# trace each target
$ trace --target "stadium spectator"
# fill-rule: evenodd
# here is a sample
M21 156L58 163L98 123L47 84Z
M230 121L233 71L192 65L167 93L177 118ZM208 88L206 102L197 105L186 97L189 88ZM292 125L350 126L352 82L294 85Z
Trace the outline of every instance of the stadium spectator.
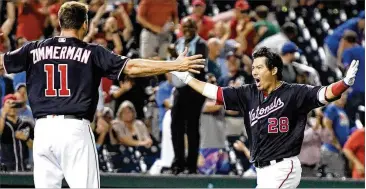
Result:
M226 136L224 118L225 111L222 105L216 105L216 102L207 99L203 107L202 114L200 120L201 125L200 130L200 134L201 138L200 143L200 151L199 158L198 169L200 173L208 175L215 174L227 174L229 171L228 156L227 152L224 151L225 147ZM207 82L217 85L217 81L214 75L209 73L207 76Z
M281 50L283 46L286 42L293 41L295 40L298 34L298 29L296 25L294 23L290 22L286 22L281 28L281 32L266 38L256 45L254 50L256 50L262 47L266 47L269 48L275 52L279 54L281 54Z
M204 39L207 40L209 39L209 35L211 30L213 29L215 24L209 16L205 16L206 6L205 0L193 0L192 3L192 14L187 17L189 17L194 18L197 23L198 31L198 35ZM182 37L183 35L182 29L181 27L178 36L178 37Z
M217 62L217 58L219 57L221 50L221 43L219 39L217 38L210 38L208 41L208 56L207 67L208 73L213 73L216 78L220 78L221 76L221 71L220 66Z
M19 84L25 84L26 82L26 73L25 71L23 72L19 72L21 73L14 74L13 78L13 82L14 90L18 90L16 89ZM20 48L21 47L25 44L29 42L23 37L21 37L16 39L16 48Z
M342 63L343 67L348 68L352 59L359 60L359 71L357 74L354 86L352 86L352 90L349 95L348 100L345 107L345 110L350 120L352 126L353 126L356 118L356 113L358 106L365 105L365 52L365 48L357 43L357 33L350 31L345 31L343 38L343 48L344 50L342 56ZM364 118L364 112L362 116ZM364 120L362 119L362 120L364 124Z
M34 123L34 120L30 106L26 103L28 103L28 99L26 86L25 83L20 83L16 86L14 95L21 105L22 106L18 108L18 114L20 118L20 119L28 121L32 123Z
M282 73L283 77L283 80L289 83L299 83L308 84L316 86L320 86L321 84L318 72L313 68L309 66L299 63L295 62L296 58L294 53L302 53L302 51L297 47L295 43L291 42L286 42L283 46L281 50L281 55L280 55L284 65L283 64L283 69Z
M7 94L13 94L14 92L13 84L13 80L9 77L6 74L5 76L5 71L3 70L1 71L0 72L0 96L2 100Z
M320 108L319 108L314 111L316 116L314 121L312 124L310 117L305 127L304 134L304 138L302 144L300 153L298 157L301 163L302 171L302 177L317 177L317 173L318 173L317 169L319 165L321 158L321 147L323 142L329 143L332 139L327 128L323 128L322 124L323 114Z
M356 17L348 20L344 23L340 25L334 30L332 34L328 35L324 40L324 47L326 55L325 64L331 69L336 72L338 77L341 78L342 74L339 68L341 64L341 60L342 54L344 50L344 40L342 40L343 35L345 31L350 30L356 32L358 36L357 41L361 42L364 37L365 21L365 12L363 11Z
M363 128L355 131L348 139L343 149L343 151L345 155L351 163L352 165L352 178L359 179L365 179L365 129Z
M234 16L230 22L230 32L231 36L230 37L231 39L235 39L238 35L237 31L237 27L240 21L243 20L244 22L248 22L250 18L249 16L250 10L250 6L246 0L237 0L235 4L234 12ZM243 26L241 30L245 28Z
M139 6L138 11L137 20L142 26L144 28L141 33L140 40L140 54L142 58L149 58L157 56L165 58L167 53L166 50L171 41L171 33L179 22L178 17L177 2L174 0L141 0Z
M112 126L116 133L119 141L122 145L135 147L142 146L149 148L152 144L152 140L148 132L145 124L141 121L136 119L136 111L134 105L129 101L124 101L120 106L117 113L117 118L113 121Z
M186 168L189 174L193 174L197 173L197 161L199 149L200 136L199 133L199 121L203 104L205 100L203 96L196 92L188 86L178 86L174 98L174 102L171 113L172 119L171 127L173 147L174 147L175 159L172 168L175 175L184 172ZM183 52L185 48L188 48L188 55L202 54L206 60L208 53L208 48L206 43L197 33L197 25L194 19L187 17L182 20L182 25L184 36L178 39L176 43L176 52ZM201 70L200 74L195 74L194 77L202 81L205 81L206 67L205 70ZM184 134L186 134L188 139L188 155L185 159L184 140Z
M137 119L144 120L145 116L143 111L144 103L145 99L147 99L147 96L145 92L146 82L146 78L132 78L126 77L121 81L113 81L113 85L111 87L110 93L115 102L114 105L114 110L118 110L120 106L123 101L127 100L132 102L135 108Z
M17 25L16 36L17 38L21 37L25 37L28 41L39 40L43 35L43 31L45 27L45 24L48 13L49 15L48 8L48 1L46 0L26 0L24 1L19 1L18 10ZM31 29L28 28L33 28Z
M332 103L325 108L324 113L323 123L325 128L329 130L331 135L332 141L328 143L324 143L322 147L321 156L321 164L326 166L326 172L333 174L334 177L343 177L345 174L345 162L341 152L344 145L349 135L349 120L344 110L344 108L347 98L348 93L343 93L340 99Z
M20 119L17 112L17 108L19 108L19 103L16 98L14 94L9 94L4 97L3 102L3 106L1 112L0 123L1 151L0 149L1 156L0 163L5 165L7 171L13 171L17 172L22 171L26 171L26 162L29 157L29 151L33 146L33 137L34 139L33 127L34 127L32 123Z
M227 59L226 63L228 68L228 76L224 77L221 77L218 82L220 86L240 86L244 84L248 84L253 82L253 77L240 69L241 63L240 57L239 57L233 53L235 52L229 52L227 55Z
M265 5L261 5L261 6L256 7L255 11L256 13L256 20L257 20L253 26L256 33L256 35L254 39L254 44L258 44L260 42L264 39L275 34L279 33L280 31L279 27L268 20L267 19L269 13L269 9Z
M163 118L167 110L171 109L172 107L172 105L170 99L174 87L172 84L172 76L170 73L166 73L168 74L165 74L167 80L160 83L156 95L156 103L159 109L159 114L158 123L160 131L162 131L162 126Z
M16 20L16 15L15 7L16 9L14 2L10 1L2 1L0 3L5 9L0 10L1 13L2 11L4 12L0 14L2 14L6 12L6 15L2 16L2 18L6 18L6 20L1 20L0 23L2 24L0 29L0 33L2 33L0 36L0 52L4 53L11 50L11 45L9 37L9 33L10 34L14 24Z
M71 0L56 0L56 2L48 7L49 17L51 25L53 28L53 35L57 36L58 34L59 36L60 31L61 27L60 29L58 18L58 12L61 7L62 4Z
M255 46L254 42L255 32L252 28L253 28L254 22L251 21L251 17L249 15L250 11L250 7L247 1L245 0L237 0L235 4L235 10L234 8L235 17L231 20L230 24L231 34L231 39L235 39L240 45L241 49L240 48L242 54L243 53L247 55L251 55L253 50Z
M127 3L123 3L115 5L116 6L115 10L111 12L111 16L113 16L117 21L118 28L120 32L120 36L122 36L122 39L123 45L125 48L125 44L133 37L132 34L132 33L134 29L130 18L129 15L131 12L131 7L129 6L133 5L132 1L128 1Z
M100 25L100 20L105 13L106 11L106 3L99 7L99 8L96 14L93 18L90 24L89 32L88 33L84 38L85 43L86 42L90 42L95 38L101 39L99 38L105 39L107 46L108 49L113 50L113 52L117 54L121 54L123 49L121 39L118 33L118 26L116 18L112 17L108 17L104 22L104 23Z

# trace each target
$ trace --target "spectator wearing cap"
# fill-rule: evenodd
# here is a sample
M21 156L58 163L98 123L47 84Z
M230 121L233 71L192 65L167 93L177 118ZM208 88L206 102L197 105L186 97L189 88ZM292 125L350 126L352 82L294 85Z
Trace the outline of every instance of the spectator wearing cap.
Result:
M365 179L365 128L363 128L355 131L348 139L343 149L344 154L351 163L352 167L352 178L357 179Z
M346 68L351 64L352 60L359 60L359 64L358 71L356 76L355 83L352 87L352 90L349 96L345 109L350 120L352 126L354 126L356 118L356 111L360 105L364 106L365 104L365 51L365 47L358 44L358 36L356 32L352 31L346 31L343 36L342 41L343 41L342 45L344 50L341 58L342 60L342 67ZM360 117L364 117L364 113L364 112L362 112L363 115ZM363 118L361 121L365 124Z
M281 50L281 54L280 55L284 65L282 73L283 75L283 80L289 83L297 83L308 84L316 86L322 85L321 84L318 72L313 68L309 66L296 62L295 63L296 58L295 54L298 53L302 53L302 51L297 47L295 43L291 42L286 42L283 46Z
M249 75L241 69L241 57L237 56L234 52L229 52L227 55L227 59L226 63L228 68L229 73L228 76L222 77L220 78L218 82L220 86L225 87L237 87L241 86L245 84L249 84L253 82L253 79L251 75ZM238 136L244 131L243 127L244 123L243 115L236 111L226 110L225 113L225 118L226 132L228 136Z
M196 20L198 29L198 35L204 39L207 40L209 39L209 34L212 29L213 29L215 24L211 17L204 15L206 9L206 5L205 0L193 0L192 3L192 14L188 16L193 18ZM182 29L181 27L178 36L179 37L183 36Z
M207 65L208 73L213 73L216 78L220 78L221 76L221 71L220 66L217 61L218 56L219 57L221 50L221 43L219 39L217 38L210 38L208 41L208 60Z
M235 17L231 20L230 24L231 34L231 39L235 39L240 45L240 53L245 53L243 54L251 55L253 50L255 46L254 42L255 32L252 28L253 28L254 22L252 22L250 17L249 15L250 11L250 7L247 1L245 0L237 0L235 4L235 10L234 8Z
M357 40L359 43L364 39L365 19L365 12L363 11L357 16L359 17L352 18L340 25L335 29L334 29L333 33L327 36L324 40L324 48L326 56L325 63L330 69L336 72L338 77L341 78L342 74L339 68L339 67L341 63L342 54L344 50L343 44L345 41L343 37L345 31L349 30L353 31L357 33Z
M235 39L237 36L238 35L237 30L237 25L238 25L240 20L243 20L247 22L250 20L249 15L250 11L250 7L247 1L245 0L237 0L235 3L234 12L234 16L232 20L230 22L230 26L231 34L230 38ZM245 27L241 28L244 29Z
M17 91L13 94L16 96L17 100L21 105L22 106L18 108L18 114L21 119L26 120L30 122L34 123L34 120L32 112L30 107L28 104L27 90L26 87L25 83L20 83L16 86L15 91Z
M260 42L264 39L280 32L280 28L267 19L269 12L269 11L268 7L264 5L260 5L255 9L256 15L256 20L257 20L254 25L254 29L256 33L255 40L254 38L254 43L256 44Z
M278 33L266 38L256 45L254 50L256 50L262 47L266 47L279 54L281 54L281 50L283 46L286 42L293 41L295 40L298 34L298 29L296 25L294 23L290 22L286 22L281 28L281 32Z
M24 120L20 119L18 115L19 102L17 102L16 96L12 94L9 94L4 97L3 102L3 106L1 111L0 124L0 134L1 140L0 144L1 146L0 157L1 155L0 163L4 165L7 171L26 171L26 161L29 157L29 150L32 149L34 136L33 131L33 124Z
M171 33L178 24L178 17L177 0L141 0L139 6L138 11L137 20L142 26L144 28L141 33L140 38L140 56L143 58L149 58L157 56L161 58L166 58L167 54L167 47L169 46L171 39Z

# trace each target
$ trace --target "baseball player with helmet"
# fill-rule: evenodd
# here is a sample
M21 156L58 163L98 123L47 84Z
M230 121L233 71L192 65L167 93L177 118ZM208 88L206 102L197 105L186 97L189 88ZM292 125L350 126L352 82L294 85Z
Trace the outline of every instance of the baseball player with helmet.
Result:
M94 137L89 126L94 116L98 99L98 87L102 77L107 77L112 80L123 78L123 74L133 77L141 77L161 74L172 71L189 71L195 73L199 73L198 69L203 68L205 60L199 55L186 57L187 50L180 55L175 61L155 61L139 59L130 59L116 54L98 45L86 43L82 41L88 29L88 10L86 5L78 2L67 2L62 5L58 14L61 31L60 36L38 41L31 42L16 50L0 56L0 69L4 69L8 73L14 73L26 71L27 90L33 115L36 119L34 139L34 180L36 188L60 188L64 177L71 188L100 188L99 168Z
M264 47L259 49L253 54L252 75L255 80L255 84L250 84L237 87L220 87L194 79L186 72L172 72L175 76L206 97L216 100L218 104L223 104L226 109L240 111L245 115L245 124L249 139L250 145L251 162L255 165L257 172L257 188L295 188L299 185L301 177L301 167L300 162L297 156L300 152L302 142L304 135L304 129L306 122L308 113L313 109L322 106L339 98L354 82L358 67L358 60L354 60L351 64L344 79L326 86L314 86L299 84L291 84L281 81L282 73L283 63L279 55Z

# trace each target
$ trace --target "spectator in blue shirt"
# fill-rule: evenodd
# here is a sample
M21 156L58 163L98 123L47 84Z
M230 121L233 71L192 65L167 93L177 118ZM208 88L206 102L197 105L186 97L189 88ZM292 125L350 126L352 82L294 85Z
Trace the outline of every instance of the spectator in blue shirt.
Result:
M13 80L13 86L15 91L18 90L16 89L19 84L20 84L24 85L26 82L26 72L24 71L19 73L18 73L14 75ZM23 37L20 37L16 39L16 47L17 49L21 47L25 44L29 42Z
M361 41L363 36L364 36L363 32L365 27L365 13L363 10L359 15L359 16L348 20L344 23L337 27L332 34L327 36L324 41L325 45L324 50L325 48L326 58L325 62L328 67L334 71L336 71L338 77L341 77L342 75L339 68L338 67L341 62L340 63L341 60L336 57L340 57L344 50L343 45L344 41L342 39L344 32L348 30L351 30L357 33L358 37L358 40Z
M359 60L359 70L356 76L355 84L352 86L352 90L349 95L347 103L345 109L350 120L351 126L352 128L355 124L356 114L359 106L365 106L365 51L365 47L361 46L357 43L357 34L352 31L347 31L343 37L344 41L344 51L342 55L342 60L343 66L347 69L353 59ZM359 116L364 117L364 111L363 114ZM360 119L364 123L364 119Z
M324 111L323 123L326 129L328 129L332 139L332 142L324 143L321 150L321 164L326 165L326 173L333 173L335 177L342 177L346 174L344 172L345 164L344 159L341 154L343 146L347 140L349 133L349 120L344 110L344 107L346 103L348 93L343 93L340 99L327 106Z
M170 73L166 73L165 75L167 79L167 80L160 83L159 86L156 96L156 102L159 109L159 114L158 123L160 131L162 130L162 124L163 118L165 114L168 109L171 109L172 105L171 101L170 103L170 98L172 94L172 91L174 87L172 84L172 77Z

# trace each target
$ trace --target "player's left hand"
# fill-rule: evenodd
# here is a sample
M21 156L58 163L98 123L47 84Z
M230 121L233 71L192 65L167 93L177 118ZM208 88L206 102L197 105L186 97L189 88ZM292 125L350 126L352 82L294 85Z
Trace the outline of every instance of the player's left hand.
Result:
M188 73L190 72L182 72L174 71L170 73L172 74L176 77L181 81L186 84L188 84L189 81L192 76Z
M188 49L187 47L186 47L183 53L181 53L175 61L175 62L179 64L180 67L179 67L177 71L184 72L184 71L188 71L193 73L198 74L201 72L198 70L204 68L205 59L202 59L202 55L195 55L187 57Z
M346 75L344 79L344 81L348 86L352 86L354 84L356 75L358 70L359 60L353 60L350 65L347 71Z

